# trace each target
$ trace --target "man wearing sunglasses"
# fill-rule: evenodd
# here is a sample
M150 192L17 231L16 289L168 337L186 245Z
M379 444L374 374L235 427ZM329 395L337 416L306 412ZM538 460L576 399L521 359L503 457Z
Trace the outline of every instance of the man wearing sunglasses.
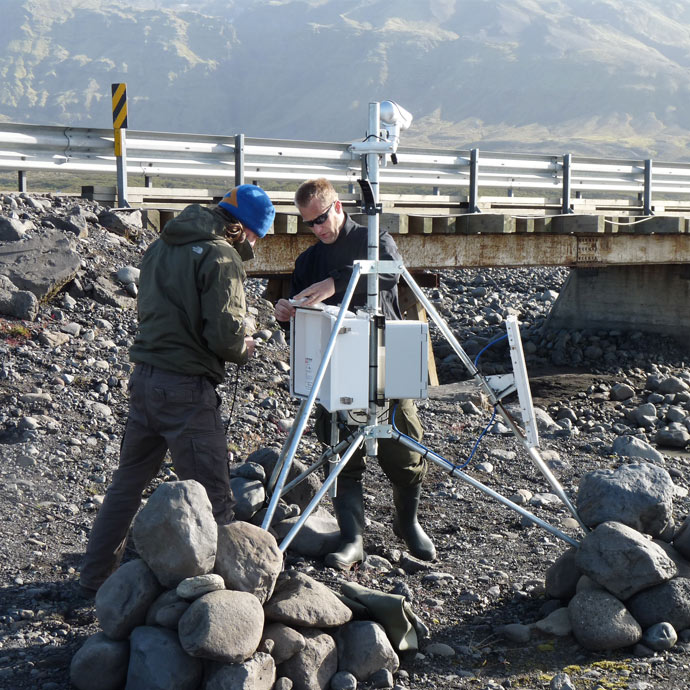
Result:
M321 178L304 182L295 193L295 204L305 222L320 241L305 251L297 258L291 281L290 296L302 306L310 306L320 302L332 305L340 305L352 274L354 260L367 260L368 248L368 228L356 223L346 214L334 188L328 180ZM435 546L419 524L417 517L422 482L427 470L426 459L390 439L381 439L378 445L378 462L392 484L395 510L394 531L403 538L413 556L425 560L434 560ZM363 540L364 516L362 478L365 467L365 456L360 448L339 475L336 496L333 503L341 534L339 551L326 555L325 564L345 571L364 559ZM398 274L379 274L379 302L386 320L402 319L398 298ZM423 433L413 400L390 401L389 419L396 402L395 425L401 432L420 441ZM383 231L379 237L379 260L401 261L401 257L390 233ZM319 405L315 427L318 438L325 443L330 443L330 414ZM353 309L364 307L367 301L367 279L360 277L350 305ZM276 320L286 322L296 313L292 302L280 298L275 307Z

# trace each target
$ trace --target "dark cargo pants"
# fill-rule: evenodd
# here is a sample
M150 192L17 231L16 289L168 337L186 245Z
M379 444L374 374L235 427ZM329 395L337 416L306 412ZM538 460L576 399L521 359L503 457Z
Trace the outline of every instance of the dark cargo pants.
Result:
M204 486L212 505L215 518L221 525L230 522L233 516L227 461L227 441L219 411L219 399L211 382L203 376L180 375L143 364L137 364L130 378L129 387L130 399L129 412L121 447L119 465L92 528L81 573L81 585L95 590L118 566L124 551L131 523L140 505L142 492L159 471L167 450L169 449L176 474L182 480L194 479Z
M422 482L427 471L427 460L420 455L392 439L379 439L377 459L381 468L393 485L403 487L416 486ZM396 400L391 400L387 423L391 423L394 408L397 402L395 413L395 426L401 433L410 437L416 441L422 441L423 429L417 414L415 402L409 399ZM363 447L356 451L340 474L341 477L346 477L360 481L367 465ZM315 432L320 442L330 445L331 414L323 406L318 406L315 421ZM340 440L346 437L349 432L341 429L339 433ZM353 431L357 427L349 426L349 431Z

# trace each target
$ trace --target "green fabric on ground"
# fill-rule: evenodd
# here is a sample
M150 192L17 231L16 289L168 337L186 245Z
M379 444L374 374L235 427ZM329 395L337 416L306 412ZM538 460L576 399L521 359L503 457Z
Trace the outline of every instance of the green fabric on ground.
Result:
M416 616L409 607L403 596L383 593L354 583L344 583L342 587L343 594L357 604L365 607L374 621L379 623L384 628L389 639L395 650L399 652L416 652L418 648L418 637L414 623Z

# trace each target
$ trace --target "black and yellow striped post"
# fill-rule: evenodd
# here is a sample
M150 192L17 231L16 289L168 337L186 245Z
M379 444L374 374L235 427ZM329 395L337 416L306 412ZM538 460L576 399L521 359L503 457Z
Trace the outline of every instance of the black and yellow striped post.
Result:
M113 126L114 130L114 151L116 159L117 171L118 206L123 207L128 207L127 194L127 169L126 146L127 106L126 83L115 83L111 85L112 97Z

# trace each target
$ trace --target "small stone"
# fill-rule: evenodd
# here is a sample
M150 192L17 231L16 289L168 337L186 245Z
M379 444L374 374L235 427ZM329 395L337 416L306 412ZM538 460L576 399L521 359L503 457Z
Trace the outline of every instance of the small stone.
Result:
M661 651L670 649L676 644L678 637L674 628L669 622L662 622L653 625L643 632L642 643L651 649L657 651Z
M225 583L222 576L214 573L210 573L187 578L181 581L177 587L176 592L179 597L188 601L194 600L209 592L225 589Z
M552 679L549 686L549 690L576 690L575 686L567 673L563 672L558 672Z
M330 681L330 690L357 690L357 680L352 673L340 671L333 675Z
M433 643L427 646L424 651L425 654L431 656L444 657L449 658L455 656L456 653L454 649L448 645L444 643L440 643L436 642L438 643Z

